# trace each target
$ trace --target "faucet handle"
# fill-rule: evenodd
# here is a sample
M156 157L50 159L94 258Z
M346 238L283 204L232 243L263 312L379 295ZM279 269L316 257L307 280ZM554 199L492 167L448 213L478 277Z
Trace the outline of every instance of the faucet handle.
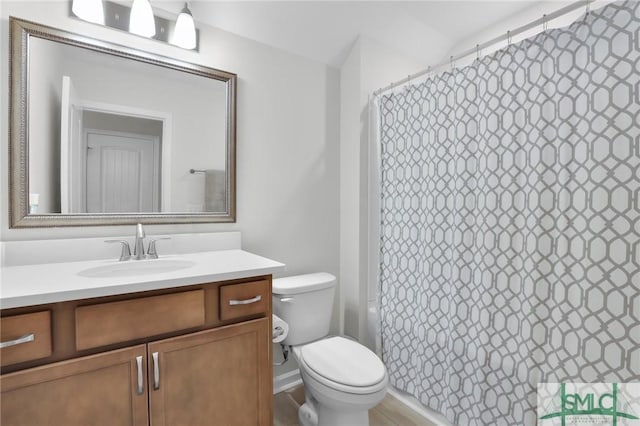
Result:
M120 243L122 244L122 248L120 256L119 261L125 261L130 259L131 257L131 252L130 247L128 242L124 240L106 240L103 242L108 243Z
M152 259L157 259L158 255L156 247L156 242L160 240L168 240L172 238L170 237L157 237L159 238L150 239L147 251L147 258Z

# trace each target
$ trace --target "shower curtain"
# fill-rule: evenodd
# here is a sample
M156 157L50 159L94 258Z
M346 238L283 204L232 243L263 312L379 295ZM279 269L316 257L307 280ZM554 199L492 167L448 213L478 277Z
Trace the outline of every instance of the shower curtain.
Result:
M458 425L533 425L536 421L536 385L540 382L627 382L640 380L640 2L618 2L588 14L567 28L549 30L461 68L452 70L380 98L381 190L380 310L382 353L392 385L414 396Z

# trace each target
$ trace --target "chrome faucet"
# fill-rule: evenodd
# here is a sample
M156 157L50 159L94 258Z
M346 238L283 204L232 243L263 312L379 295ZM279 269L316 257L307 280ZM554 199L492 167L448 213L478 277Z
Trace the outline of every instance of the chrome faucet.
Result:
M138 223L136 229L136 233L134 245L134 260L140 260L145 259L145 255L144 244L145 233L142 224Z
M147 252L145 256L144 241L146 235L144 230L142 224L137 224L135 238L133 259L137 260L148 259L158 259L158 255L156 247L156 241L172 239L169 237L157 237L150 239ZM119 260L123 262L132 258L131 252L129 244L126 240L106 240L105 243L118 243L122 244L122 251Z

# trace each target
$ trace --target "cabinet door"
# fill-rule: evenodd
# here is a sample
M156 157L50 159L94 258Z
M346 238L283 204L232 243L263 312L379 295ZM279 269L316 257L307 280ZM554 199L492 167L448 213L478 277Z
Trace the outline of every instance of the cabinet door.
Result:
M226 426L270 425L272 421L272 367L269 317L191 334L148 344L149 362L149 400L151 426L199 425Z
M146 373L146 345L139 346L113 351L33 368L0 376L0 387L2 407L0 421L3 426L23 425L27 426L66 425L123 426L127 425L140 426L148 424ZM139 381L139 373L143 385L140 394ZM139 370L138 359L141 363Z

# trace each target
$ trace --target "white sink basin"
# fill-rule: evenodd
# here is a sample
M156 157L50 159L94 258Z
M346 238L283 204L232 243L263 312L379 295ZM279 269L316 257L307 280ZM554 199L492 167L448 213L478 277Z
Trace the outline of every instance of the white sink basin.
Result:
M142 260L138 261L132 260L112 263L105 265L98 266L79 271L78 275L86 277L114 277L135 276L170 272L193 267L196 263L190 260L180 259L153 259L151 260Z

